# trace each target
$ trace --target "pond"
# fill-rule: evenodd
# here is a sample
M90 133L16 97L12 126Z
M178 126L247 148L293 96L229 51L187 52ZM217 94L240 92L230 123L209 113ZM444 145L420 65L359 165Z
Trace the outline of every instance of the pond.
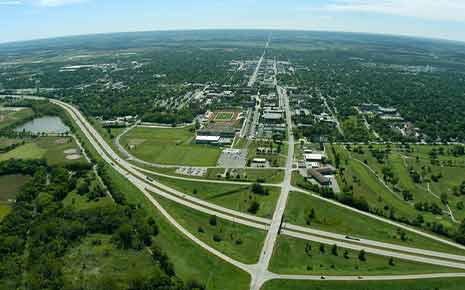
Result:
M35 134L45 133L50 134L61 134L69 132L69 127L64 124L62 120L58 117L50 116L44 116L46 117L37 118L15 129L15 131L20 132L24 132L22 131L29 132Z

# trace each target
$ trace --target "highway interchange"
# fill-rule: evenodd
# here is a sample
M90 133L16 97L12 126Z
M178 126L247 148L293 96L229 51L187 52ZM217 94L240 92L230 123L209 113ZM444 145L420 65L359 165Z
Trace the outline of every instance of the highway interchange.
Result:
M259 290L265 282L275 279L302 280L319 280L323 279L331 281L384 280L425 279L456 277L465 277L465 272L415 275L354 276L282 275L270 272L269 267L279 234L304 240L333 245L358 251L362 249L369 253L406 260L465 270L465 256L404 246L364 239L350 237L345 233L338 233L328 232L286 223L283 218L289 194L291 191L301 192L337 206L417 234L465 251L465 247L450 241L366 212L361 211L321 197L312 193L292 186L291 179L294 168L294 140L292 132L292 121L288 96L285 89L277 84L277 92L285 107L288 138L288 150L283 183L276 184L264 184L268 186L279 187L281 190L272 219L259 217L220 206L179 191L157 181L150 176L158 176L175 179L216 184L252 185L248 182L241 182L188 178L159 173L138 166L130 162L131 158L125 161L124 149L117 154L78 109L72 105L58 100L50 99L50 101L64 109L95 150L100 157L140 190L147 200L179 231L194 243L208 252L248 273L251 277L250 290ZM267 232L258 262L254 264L244 264L224 254L199 239L176 221L157 201L156 196L162 197L205 214L217 216L219 218ZM36 100L42 98L27 96L16 96ZM257 69L250 81L253 85L256 78ZM266 53L266 49L257 66L261 65Z
M369 253L413 261L465 270L465 256L453 255L446 253L406 247L362 239L356 240L350 239L343 233L338 234L321 231L315 231L308 228L284 223L280 233L279 231L289 191L303 191L290 185L290 173L292 169L292 162L288 161L286 166L287 178L282 184L276 186L281 186L281 194L272 220L258 217L209 203L166 186L154 180L148 180L146 175L140 171L149 171L140 168L120 158L86 119L75 107L57 100L50 100L68 112L71 118L75 122L94 148L102 158L138 188L144 195L165 217L173 226L193 242L214 255L250 274L251 278L251 289L260 289L265 282L274 279L307 280L323 279L328 280L385 280L424 279L440 277L465 277L465 273L453 273L414 275L370 276L327 276L323 277L310 275L282 275L270 272L268 268L278 234L329 244L336 244L342 247L356 250L363 249ZM244 264L231 258L208 245L197 238L178 223L157 201L154 195L158 195L180 204L220 218L245 225L250 227L269 231L258 263L253 265ZM463 246L391 221L362 212L359 212L416 233L456 247L465 250ZM326 201L358 212L354 209L314 195ZM222 181L204 180L203 182L217 182L236 183L232 181ZM292 157L292 149L287 156Z

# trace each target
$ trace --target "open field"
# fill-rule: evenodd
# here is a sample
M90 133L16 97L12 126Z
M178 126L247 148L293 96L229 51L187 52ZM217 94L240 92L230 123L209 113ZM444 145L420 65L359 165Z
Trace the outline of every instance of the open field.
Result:
M264 241L266 233L263 231L217 218L216 223L212 225L212 217L189 208L160 197L156 197L162 205L182 226L204 242L223 253L237 260L247 264L252 264L257 262L260 254L260 250Z
M457 220L461 221L465 216L465 211L455 206L459 203L465 202L465 197L458 192L461 183L465 181L465 156L455 156L451 153L455 146L437 145L411 145L407 146L395 145L384 146L380 145L372 146L357 146L355 150L351 153L357 159L362 160L369 166L380 176L384 176L384 172L387 168L393 172L393 177L387 179L387 182L392 189L399 192L409 191L412 195L412 202L424 202L435 203L445 211L446 208L441 200L441 194L447 195L447 199L453 213ZM418 174L418 180L413 179L412 171ZM378 151L382 156L380 159ZM431 192L427 189L429 185Z
M324 245L324 252L320 251L320 244L303 240L287 237L280 237L270 264L270 270L276 273L283 274L333 275L390 275L413 274L439 273L450 272L458 272L461 270L444 267L395 259L393 266L389 265L389 257L370 254L366 254L366 261L360 261L358 251L347 250L347 257L345 254L346 249L342 248L337 248L337 256L332 253L332 245ZM311 248L308 250L309 244Z
M153 178L162 183L186 194L188 194L215 204L228 208L244 212L247 212L253 202L255 201L259 203L260 207L256 214L257 216L270 218L272 216L279 194L279 189L273 188L265 188L269 190L269 195L265 196L254 194L251 190L251 186L224 184L215 184L195 182L165 178L153 176Z
M22 186L28 182L31 178L31 177L23 175L6 175L4 176L0 176L0 202L6 202L10 199L14 199L16 194L18 193Z
M301 289L324 290L462 290L465 282L465 278L444 278L442 279L410 280L400 281L294 281L276 280L266 283L262 290L292 290Z
M108 172L117 187L123 192L130 203L137 204L141 206L146 212L150 216L154 217L161 233L155 237L154 241L166 252L174 266L177 275L185 281L195 280L205 285L209 289L221 289L228 290L247 289L250 279L248 274L212 255L205 250L196 245L173 227L154 207L143 195L140 191L131 184L126 181L126 179L113 169L109 168ZM223 278L228 276L228 280Z
M0 129L2 129L11 125L15 123L20 120L28 118L34 115L33 111L30 109L26 109L16 112L1 112L0 115Z
M410 232L400 230L396 227L376 220L371 218L337 206L302 193L292 192L289 197L288 204L286 210L286 222L330 232L389 243L398 244L403 246L420 248L463 255L464 251ZM306 223L313 208L315 217L310 220L310 224ZM405 235L402 241L401 234Z
M3 161L11 159L39 159L43 157L46 151L47 150L40 147L35 143L27 143L25 144L20 146L6 153L0 154L0 161Z
M191 132L190 128L169 128L165 129L149 128L135 128L121 138L121 145L128 149L129 152L138 158L152 163L181 165L194 166L215 166L218 159L221 153L221 149L219 148L206 145L193 144L191 143L194 137L194 132ZM130 150L131 145L135 147Z
M336 153L340 159L340 167L343 168L343 175L339 169L337 176L338 183L343 191L352 191L355 197L362 198L366 200L372 210L387 217L393 215L398 219L407 219L410 221L416 221L420 213L424 221L423 226L429 228L434 224L440 223L447 229L454 229L456 226L446 214L438 215L425 211L420 212L414 209L415 200L409 201L404 200L402 191L395 190L385 181L387 187L380 181L384 179L382 174L378 173L383 170L370 166L370 161L360 160L354 158L355 155L341 146L333 146L335 153L330 149L327 150L329 156L333 163L334 163ZM426 192L422 192L421 188L417 188L410 193L420 199L417 201L435 202L443 211L445 208L437 198ZM399 166L399 162L395 161L392 171L396 174L396 170L402 170L402 177L399 173L399 184L410 183L408 180L409 176L405 176L406 169Z
M78 288L84 286L98 289L103 284L109 283L103 278L111 276L111 283L117 289L121 289L121 287L136 276L145 275L149 275L153 272L159 271L148 251L144 249L139 251L118 249L111 241L111 236L103 235L90 235L83 240L78 246L70 249L66 254L64 258L64 275L67 285L72 285Z
M69 160L66 157L65 151L71 149L77 149L79 152L79 147L71 137L41 137L29 140L24 144L6 153L0 154L0 161L12 159L38 159L45 158L50 165L65 165L71 163L82 162L86 162L83 156L77 159Z

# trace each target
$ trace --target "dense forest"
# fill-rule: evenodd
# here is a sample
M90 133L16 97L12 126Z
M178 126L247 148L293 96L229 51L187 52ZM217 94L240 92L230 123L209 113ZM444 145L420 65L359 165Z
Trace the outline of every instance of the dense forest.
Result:
M175 271L166 254L153 242L152 237L160 234L155 220L149 217L140 209L122 200L118 203L109 202L104 187L98 182L93 171L88 168L72 171L58 167L50 167L42 160L32 161L12 160L0 163L0 174L23 174L32 176L31 181L24 185L17 196L12 211L0 224L0 289L135 289L174 289L178 290L193 289L203 289L198 283L192 282L186 285L176 276ZM74 281L66 273L65 264L69 257L69 252L81 245L86 238L92 237L92 244L95 248L102 243L102 238L107 236L115 249L123 251L145 251L146 255L151 256L153 261L148 275L128 274L124 279L111 277L112 273L102 273L96 277L84 277L79 281ZM81 200L82 204L78 204L75 200Z

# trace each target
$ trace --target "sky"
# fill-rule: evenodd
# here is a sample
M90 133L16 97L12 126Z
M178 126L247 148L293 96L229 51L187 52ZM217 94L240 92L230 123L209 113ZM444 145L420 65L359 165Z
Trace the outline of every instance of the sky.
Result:
M99 33L156 30L213 29L277 29L343 31L417 36L465 41L465 0L189 0L12 0L0 0L0 43L5 42L62 36Z

